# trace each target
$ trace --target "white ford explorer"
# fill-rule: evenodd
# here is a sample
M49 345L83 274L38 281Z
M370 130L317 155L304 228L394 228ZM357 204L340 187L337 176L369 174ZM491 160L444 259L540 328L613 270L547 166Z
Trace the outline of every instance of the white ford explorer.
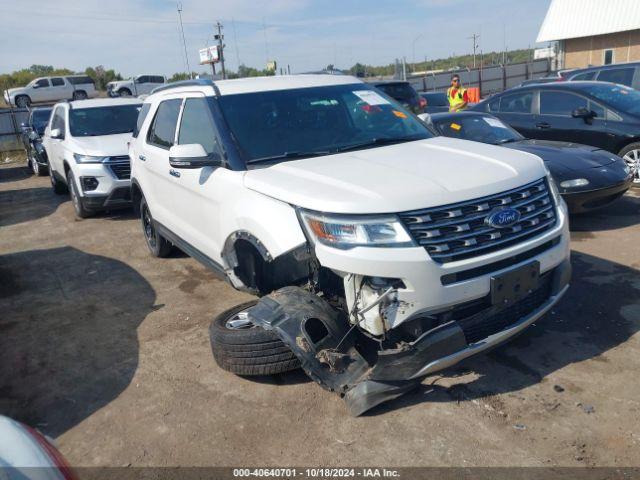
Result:
M566 291L570 277L568 219L566 207L551 183L542 161L534 155L484 144L440 137L390 98L352 76L302 75L220 81L187 81L159 88L144 101L129 152L132 162L132 200L139 209L147 245L155 256L167 256L175 245L228 279L234 287L261 295L261 299L218 315L210 329L213 354L221 367L242 375L277 373L301 366L317 383L344 396L351 414L357 415L379 403L402 395L426 376L513 337L549 310Z

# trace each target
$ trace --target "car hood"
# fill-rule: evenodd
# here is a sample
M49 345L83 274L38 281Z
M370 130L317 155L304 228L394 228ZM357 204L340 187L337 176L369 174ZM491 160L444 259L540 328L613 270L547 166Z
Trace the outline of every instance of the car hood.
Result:
M17 87L15 88L10 88L6 90L8 96L10 97L15 95L16 94L26 92L25 87Z
M544 162L548 164L557 163L569 170L576 171L606 166L617 160L615 155L599 148L586 145L566 142L528 139L520 141L506 144L504 146L509 148L532 153L542 158Z
M245 187L299 207L325 212L361 214L398 212L449 204L485 196L515 188L543 177L546 171L541 160L534 155L480 143L442 137L319 157L285 162L274 165L250 170L244 176Z
M74 145L72 146L74 153L93 156L121 156L128 155L128 143L132 137L131 133L120 134L88 137L73 137L73 141Z

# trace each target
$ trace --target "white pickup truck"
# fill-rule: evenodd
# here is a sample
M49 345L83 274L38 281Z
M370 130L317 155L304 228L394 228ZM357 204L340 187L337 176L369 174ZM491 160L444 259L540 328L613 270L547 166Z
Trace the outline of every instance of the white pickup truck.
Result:
M159 75L139 75L125 80L109 82L107 86L108 95L114 97L119 96L136 96L150 94L153 89L166 83L166 77Z
M75 75L73 76L57 76L36 78L24 87L13 88L9 89L4 92L4 98L7 104L21 108L29 107L31 104L42 103L54 103L63 100L82 100L96 97L97 93L94 82L88 75Z

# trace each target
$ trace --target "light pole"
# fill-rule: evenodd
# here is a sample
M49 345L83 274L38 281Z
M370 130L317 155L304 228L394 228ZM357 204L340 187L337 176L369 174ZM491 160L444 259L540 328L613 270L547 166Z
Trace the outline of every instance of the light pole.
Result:
M413 41L412 44L412 58L413 68L413 72L415 72L415 45L417 41L418 40L423 36L421 33L420 35L416 36Z

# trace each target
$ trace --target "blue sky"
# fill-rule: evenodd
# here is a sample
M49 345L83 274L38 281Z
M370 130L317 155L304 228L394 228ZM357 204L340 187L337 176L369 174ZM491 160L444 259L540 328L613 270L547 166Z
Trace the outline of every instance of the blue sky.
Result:
M415 51L416 60L430 59L471 52L470 34L480 34L479 45L483 51L502 50L504 37L509 49L532 46L549 4L550 0L398 0L394 1L326 0L182 0L184 27L190 66L197 71L208 69L197 65L197 50L212 41L213 25L219 19L224 25L227 64L235 70L239 62L262 68L268 58L277 60L279 66L291 65L292 72L320 69L331 63L343 69L358 61L370 64L386 64L403 55L411 62ZM184 52L177 24L176 2L161 0L19 0L0 0L0 10L4 17L0 47L0 72L10 71L37 63L79 69L100 64L114 68L126 76L142 72L168 74L185 70Z

